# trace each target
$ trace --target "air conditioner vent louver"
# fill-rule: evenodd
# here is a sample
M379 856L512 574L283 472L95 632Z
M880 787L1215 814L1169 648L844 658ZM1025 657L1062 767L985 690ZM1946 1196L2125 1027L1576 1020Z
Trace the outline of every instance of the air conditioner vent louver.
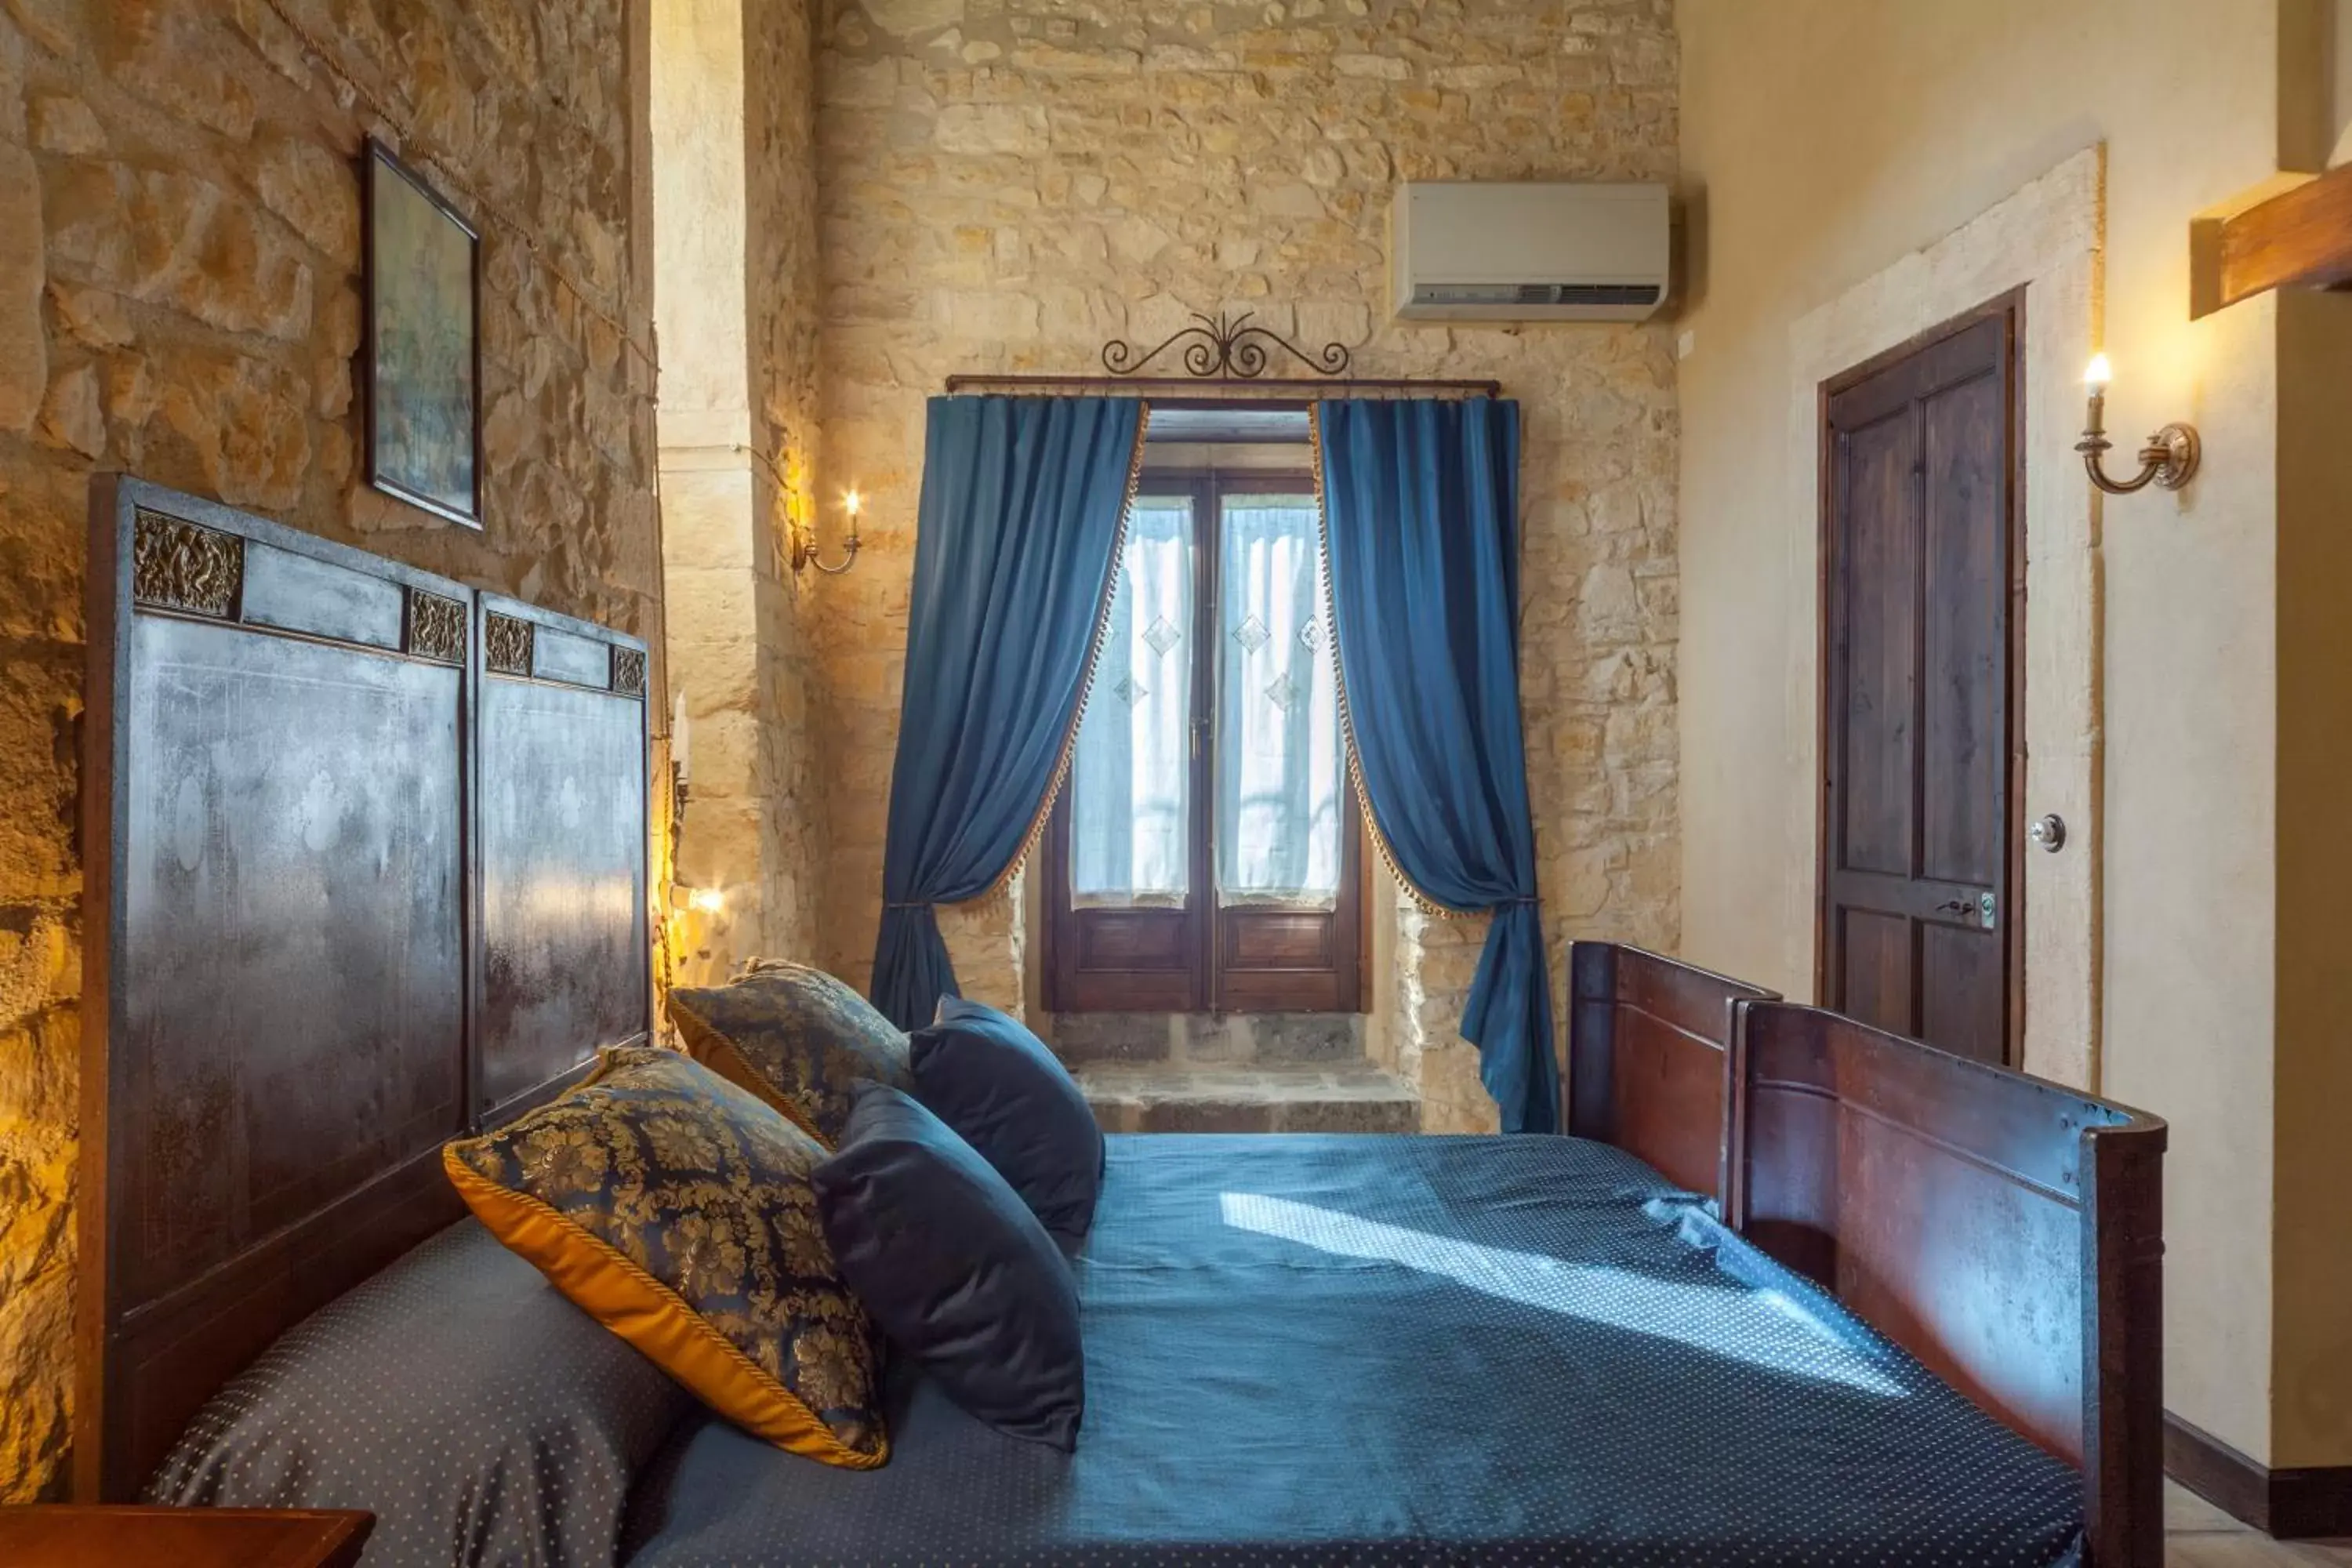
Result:
M1670 204L1664 184L1408 182L1398 189L1391 216L1391 302L1400 319L1468 321L1637 321L1650 317L1665 302L1670 288Z
M1555 307L1654 307L1663 301L1664 289L1656 284L1567 284L1454 285L1424 283L1414 288L1412 305L1434 307L1525 306Z

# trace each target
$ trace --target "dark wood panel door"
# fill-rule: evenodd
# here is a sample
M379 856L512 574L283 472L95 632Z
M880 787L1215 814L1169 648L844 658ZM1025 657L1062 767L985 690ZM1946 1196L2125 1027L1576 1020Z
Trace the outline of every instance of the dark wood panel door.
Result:
M1824 648L1821 990L1827 1005L1869 1024L1992 1063L2011 1060L2019 974L2015 816L2021 666L2013 638L2022 621L2015 471L2015 310L2004 304L1831 384L1824 412Z

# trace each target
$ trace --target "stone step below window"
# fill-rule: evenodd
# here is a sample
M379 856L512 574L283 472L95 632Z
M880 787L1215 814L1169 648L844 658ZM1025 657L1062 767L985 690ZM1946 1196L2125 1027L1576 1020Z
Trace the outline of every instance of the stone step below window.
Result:
M1325 1013L1224 1014L1063 1013L1052 1018L1047 1036L1062 1059L1073 1065L1095 1062L1162 1062L1206 1066L1361 1063L1366 1058L1366 1017L1361 1015Z
M1325 1066L1207 1067L1171 1063L1098 1062L1077 1068L1076 1076L1104 1131L1115 1132L1417 1132L1422 1110L1416 1092L1402 1079L1362 1061Z

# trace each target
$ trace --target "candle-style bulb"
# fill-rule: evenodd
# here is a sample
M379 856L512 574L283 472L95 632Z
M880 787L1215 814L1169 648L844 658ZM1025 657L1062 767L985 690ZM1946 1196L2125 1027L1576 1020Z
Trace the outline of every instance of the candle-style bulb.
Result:
M2104 391L2112 380L2112 371L2107 356L2102 352L2093 357L2086 368L2084 377L2084 385L2094 392Z

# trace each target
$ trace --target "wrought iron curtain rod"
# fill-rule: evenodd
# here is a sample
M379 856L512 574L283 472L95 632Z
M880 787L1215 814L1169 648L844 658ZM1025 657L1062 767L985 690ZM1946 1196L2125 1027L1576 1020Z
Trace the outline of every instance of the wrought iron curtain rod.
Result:
M1202 405L1322 397L1335 394L1442 394L1466 396L1498 396L1501 385L1493 381L1350 377L1350 351L1335 342L1311 353L1266 327L1252 324L1252 312L1236 317L1200 315L1153 347L1140 350L1126 340L1111 339L1099 353L1106 374L959 374L948 376L945 388L950 395L983 387L1039 390L1174 392ZM1322 379L1265 377L1271 355L1279 353L1307 367ZM1187 374L1150 376L1142 374L1156 360L1173 348Z
M1331 380L1276 379L1232 381L1195 379L1182 376L1128 377L1105 375L1004 374L969 373L947 376L944 389L950 395L991 389L1068 392L1172 394L1181 402L1204 405L1242 405L1263 403L1286 402L1303 405L1304 402L1370 394L1475 396L1499 396L1503 388L1496 381L1393 378Z

